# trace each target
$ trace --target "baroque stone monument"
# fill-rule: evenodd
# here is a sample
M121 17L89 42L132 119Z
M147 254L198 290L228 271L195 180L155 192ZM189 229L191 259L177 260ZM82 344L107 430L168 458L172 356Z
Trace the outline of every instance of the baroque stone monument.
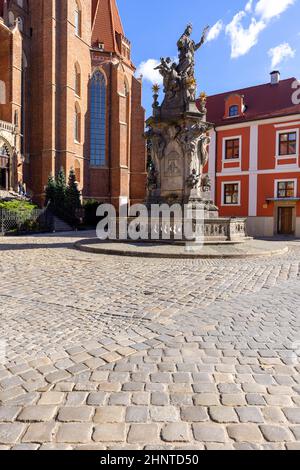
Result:
M204 172L209 156L210 132L214 127L213 123L207 122L206 95L202 93L199 100L199 108L196 103L197 86L195 76L195 54L205 42L209 28L206 27L198 44L191 38L193 26L189 24L177 43L178 51L178 62L174 62L169 58L162 58L157 68L163 78L163 86L164 98L161 106L158 101L160 86L154 85L153 89L153 115L148 119L146 136L151 155L151 160L148 171L148 188L147 204L163 203L174 204L202 204L205 216L205 224L204 233L206 240L213 240L230 241L234 238L245 238L245 221L240 219L219 219L219 211L211 199L211 185L209 177ZM231 235L235 231L235 237Z

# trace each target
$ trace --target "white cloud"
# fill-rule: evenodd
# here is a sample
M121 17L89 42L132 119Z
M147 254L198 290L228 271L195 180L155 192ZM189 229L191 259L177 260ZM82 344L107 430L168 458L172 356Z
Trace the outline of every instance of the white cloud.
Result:
M210 30L207 37L207 41L209 42L214 40L218 38L223 29L224 25L222 20L219 20Z
M244 28L242 21L246 15L245 11L241 11L235 15L231 23L227 25L226 29L226 33L230 36L231 42L231 58L237 58L244 55L248 53L252 47L256 45L258 41L259 35L266 27L266 23L263 21L258 21L254 18L251 19L251 22L248 28Z
M266 29L272 19L278 17L292 5L294 4L296 0L258 0L254 8L254 0L248 0L244 10L237 13L226 27L226 34L230 37L231 43L231 58L237 58L246 54L258 43L259 37L262 31ZM245 21L248 20L248 26L245 26Z
M252 11L253 4L253 0L249 0L245 7L245 11L249 13L253 12Z
M142 75L144 79L152 83L153 84L157 84L161 85L163 83L163 79L158 70L154 70L160 63L161 62L155 59L148 59L147 61L143 61L138 67L136 72L138 76Z
M255 8L255 13L259 16L264 20L269 20L280 15L288 8L295 3L295 0L259 0Z
M295 55L296 51L292 49L290 45L287 43L283 43L269 50L269 55L272 59L272 67L273 69L280 65L282 61L286 59L295 57Z

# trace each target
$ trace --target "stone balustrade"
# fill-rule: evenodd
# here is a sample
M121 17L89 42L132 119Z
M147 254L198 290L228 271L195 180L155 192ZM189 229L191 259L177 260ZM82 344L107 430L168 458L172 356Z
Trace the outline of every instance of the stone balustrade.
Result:
M7 132L13 133L15 130L15 126L11 123L4 121L0 120L0 130L3 130Z

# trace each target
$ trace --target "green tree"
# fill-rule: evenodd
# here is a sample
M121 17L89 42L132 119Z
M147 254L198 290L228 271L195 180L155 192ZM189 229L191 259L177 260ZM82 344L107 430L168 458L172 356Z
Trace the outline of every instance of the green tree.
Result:
M55 211L58 215L64 213L66 201L66 192L67 190L65 173L63 168L61 168L58 173L57 175L55 187Z
M50 205L50 207L55 207L55 203L56 187L56 183L54 178L51 174L48 179L47 187L46 188L46 192L45 205L46 207L49 203Z
M76 219L76 210L80 208L81 206L81 195L76 180L76 176L75 172L73 168L72 167L69 174L68 185L66 191L66 203L65 205L68 213L72 218Z

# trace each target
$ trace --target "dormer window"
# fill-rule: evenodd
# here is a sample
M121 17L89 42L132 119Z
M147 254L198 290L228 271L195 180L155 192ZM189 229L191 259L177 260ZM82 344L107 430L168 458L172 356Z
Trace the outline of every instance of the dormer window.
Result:
M246 109L244 99L244 95L242 95L234 93L234 94L229 95L225 100L225 110L224 119L233 118L242 116Z
M238 105L234 105L229 108L229 117L234 117L239 115L239 109Z

